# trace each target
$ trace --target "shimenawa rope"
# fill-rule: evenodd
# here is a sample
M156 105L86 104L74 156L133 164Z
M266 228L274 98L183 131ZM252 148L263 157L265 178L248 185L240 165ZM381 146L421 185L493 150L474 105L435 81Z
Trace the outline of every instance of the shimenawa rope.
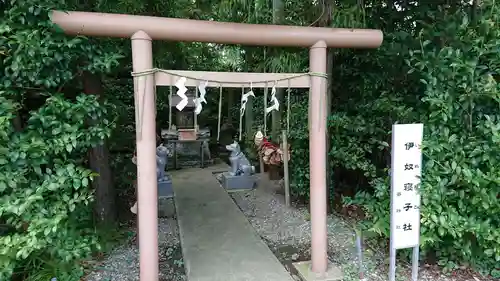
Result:
M153 68L141 71L131 72L131 74L134 78L138 78L134 86L135 91L138 95L135 102L135 107L137 108L137 104L138 98L145 99L145 91L147 76L160 72L179 77L184 77L188 79L199 81L206 81L206 79L201 79L178 74L167 70L157 68ZM265 103L263 107L267 108L267 101L268 83L272 82L276 83L280 81L288 80L287 112L287 130L289 133L290 107L290 80L305 76L321 77L328 79L328 74L320 72L309 72L278 79L258 81L253 81L250 83L262 84L260 83L266 84L264 92ZM212 82L218 83L220 88L219 99L218 126L217 140L219 141L220 137L220 130L221 124L220 120L221 116L222 89L221 84L241 84L241 81L236 82L232 81L225 81L209 80ZM142 129L142 123L144 108L141 108L136 110L136 119L138 123L137 129L140 136L141 135ZM142 76L146 76L146 80L144 84L143 94L139 96L140 81ZM171 104L169 107L169 128L172 128L172 117ZM267 125L267 115L264 113L264 135L266 135ZM173 93L172 81L170 81L170 85L169 102L171 102L172 93ZM240 118L240 130L239 134L241 139L242 124L241 116ZM321 116L323 104L320 106L319 116ZM156 90L154 100L156 101ZM320 95L321 99L324 95ZM320 103L324 102L322 99ZM144 107L144 102L142 102L142 103Z

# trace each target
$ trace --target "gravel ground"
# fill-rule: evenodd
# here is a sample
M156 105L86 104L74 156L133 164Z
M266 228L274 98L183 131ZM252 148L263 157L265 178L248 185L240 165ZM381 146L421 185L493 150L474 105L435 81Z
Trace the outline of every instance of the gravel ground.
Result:
M293 261L310 260L310 230L309 211L304 207L294 206L290 208L286 208L283 196L280 191L279 183L261 180L257 189L249 191L232 192L233 199L247 217L256 230L287 268L293 272L290 266ZM330 215L327 222L328 226L329 260L342 267L345 275L344 281L360 280L356 266L357 262L354 235L354 231L344 219L334 215ZM387 280L388 264L387 256L383 250L365 249L363 254L366 280ZM449 276L442 274L438 268L425 266L420 269L419 280L424 281L485 281L494 280L466 272L455 272ZM411 270L406 266L400 266L397 280L411 280Z
M85 281L134 281L139 280L139 252L135 240L122 246L114 250L105 258L101 264L97 266L95 271L91 273L86 277ZM177 221L172 218L167 218L163 219L159 219L159 241L160 263L160 281L182 281L186 280L178 231Z
M265 181L261 181L257 190L231 193L233 199L247 217L259 235L266 241L270 248L289 270L294 273L292 262L310 260L310 218L308 210L304 207L296 206L286 209L283 195L279 194L280 186L276 183ZM139 280L138 250L135 241L123 245L107 255L95 268L84 280L89 281L134 281ZM345 220L337 216L332 215L328 217L329 249L329 257L332 262L342 267L345 275L344 281L360 280L356 267L356 251L354 245L353 230ZM186 280L178 231L177 221L173 218L159 219L160 275L160 281L182 281ZM387 255L380 250L364 249L364 263L366 280L375 281L387 280ZM487 281L494 280L465 272L458 272L448 276L442 274L438 268L426 266L420 269L419 281ZM400 268L398 280L410 280L408 267L404 266Z

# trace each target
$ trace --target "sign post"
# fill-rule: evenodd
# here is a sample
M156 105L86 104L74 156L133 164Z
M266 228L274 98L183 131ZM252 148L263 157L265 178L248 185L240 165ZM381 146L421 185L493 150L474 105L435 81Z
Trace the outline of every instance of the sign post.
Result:
M418 277L419 260L420 228L420 195L419 191L420 183L422 159L421 145L423 136L423 124L394 124L392 128L391 178L391 189L390 256L389 281L396 281L396 253L397 249L413 248L412 263L412 281L417 281Z

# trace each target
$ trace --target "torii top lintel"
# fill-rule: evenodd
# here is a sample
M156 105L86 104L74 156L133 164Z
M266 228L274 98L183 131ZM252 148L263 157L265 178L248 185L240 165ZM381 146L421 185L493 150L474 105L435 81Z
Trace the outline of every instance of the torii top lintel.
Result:
M188 42L201 42L210 43L292 47L310 47L320 41L324 41L328 47L337 48L376 48L380 46L383 40L383 35L380 30L362 29L346 29L309 27L236 23L169 18L104 13L52 11L51 20L68 34L76 35L129 38L136 32L141 30L148 34L153 40L164 40Z

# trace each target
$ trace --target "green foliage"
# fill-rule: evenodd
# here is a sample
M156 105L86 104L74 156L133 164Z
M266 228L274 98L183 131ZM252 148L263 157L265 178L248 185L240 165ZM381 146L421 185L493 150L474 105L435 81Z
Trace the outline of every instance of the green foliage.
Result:
M108 71L116 64L118 56L94 46L84 37L66 37L49 21L49 11L53 9L65 9L65 3L54 1L8 1L2 3L3 20L0 24L0 65L4 74L0 79L0 225L0 280L9 280L14 272L33 280L55 277L64 280L79 280L82 272L74 269L79 260L88 256L100 246L92 221L92 209L89 205L94 198L89 183L96 175L86 168L87 150L109 136L113 127L108 110L109 106L97 100L95 96L75 94L81 92L77 83L83 71L97 72ZM49 276L47 271L57 275Z
M297 98L291 105L291 111L290 128L294 128L290 130L288 138L291 149L290 158L290 185L292 193L296 196L307 198L309 197L309 131L307 127L307 118L303 118L308 115L308 102L307 98Z
M105 112L93 96L79 96L75 102L68 101L59 96L55 96L48 99L45 105L32 115L27 123L27 127L22 133L14 132L10 121L14 116L14 105L4 98L0 100L2 114L0 166L0 218L16 230L0 238L2 252L0 262L2 270L0 274L4 280L17 268L30 259L36 257L44 259L49 258L66 262L87 256L98 246L96 238L83 222L90 219L89 214L82 206L90 204L93 195L89 187L89 182L94 175L89 170L82 167L79 161L90 147L100 142L109 132L104 124L87 125L88 120L98 120L98 116L104 116Z
M500 8L485 0L476 23L470 23L468 13L460 11L443 13L435 12L434 17L442 19L429 25L422 25L419 35L420 48L409 52L405 56L411 81L419 80L420 85L415 84L414 88L420 90L420 102L399 101L385 104L411 105L416 116L403 110L394 121L403 122L419 121L425 124L423 179L421 187L422 201L421 240L422 254L436 253L439 263L449 269L462 265L474 266L489 274L496 275L500 264L500 221L498 215L500 208L498 179L500 175L498 159L500 86L498 82L500 33L498 27ZM346 199L347 204L355 203L363 205L369 218L369 229L387 238L389 234L389 180L374 157L376 141L357 135L343 143L339 139L345 139L352 131L344 127L340 132L342 136L336 137L339 147L333 155L346 168L364 172L375 192L359 192L354 200ZM367 123L373 126L365 135L379 138L384 136L382 131L376 132L381 124L374 123L380 119L376 118ZM360 127L363 132L365 119L353 122L352 117L349 121L351 129ZM362 161L342 162L350 157L362 158ZM381 169L379 173L372 173L374 167ZM390 128L388 122L381 128ZM375 101L383 100L383 96Z
M443 254L449 263L461 260L474 264L485 265L492 269L494 265L500 264L500 203L498 199L500 191L499 182L500 174L498 154L500 137L499 126L500 85L493 76L500 70L500 54L497 49L500 44L500 34L498 27L500 8L485 1L483 8L484 15L478 19L477 25L469 24L467 15L457 13L446 19L458 23L462 18L461 25L446 26L445 32L428 32L422 34L422 49L414 52L410 62L422 75L422 82L426 85L425 96L422 100L430 112L424 122L427 126L425 149L426 163L424 167L424 180L422 186L424 212L422 218L424 238L424 247L430 248L436 245L450 249ZM454 34L458 40L451 40L440 48L432 47L427 40L433 40Z
M375 2L367 1L363 10L343 3L336 7L334 23L336 27L360 26L362 22L371 27L384 29L384 44L377 50L366 51L344 50L334 52L332 112L328 121L330 137L330 167L332 171L335 196L343 196L344 203L362 205L367 217L362 225L385 240L389 237L390 179L389 181L391 124L421 122L425 125L422 195L422 256L437 256L439 264L448 269L470 265L498 278L500 265L500 239L498 167L499 105L500 34L498 30L500 8L491 1L482 1L480 8L472 9L469 4L455 4L450 7L443 1L415 6L404 1L396 1L401 10ZM297 195L307 198L309 194L309 145L307 117L307 99L298 97L292 106L292 119L290 141L292 145L291 174L292 191ZM284 67L276 57L268 61L268 67ZM307 63L305 59L296 65Z
M325 4L331 3L331 26L381 28L384 32L384 44L377 50L333 50L332 112L329 117L331 185L347 204L362 204L368 217L364 225L384 239L389 235L389 199L390 127L392 123L421 122L425 123L424 176L422 186L422 254L436 253L441 264L451 268L460 264L479 266L495 277L500 274L499 186L498 153L499 51L499 8L485 0L476 12L467 3L439 0L413 5L414 1L395 0L398 9L384 1L346 1L284 1L284 24L309 25L324 24ZM98 248L101 240L92 228L90 203L93 199L89 184L94 176L85 166L87 149L99 143L113 131L113 149L129 148L134 136L133 81L123 79L122 73L105 80L105 90L115 107L88 96L82 96L79 81L83 71L100 73L112 70L123 52L127 57L119 72L130 72L130 48L128 40L88 39L82 36L67 37L49 22L50 9L86 10L255 23L269 23L274 19L271 3L259 0L191 1L151 1L145 4L129 0L84 3L58 0L28 1L0 1L3 20L0 24L0 66L4 74L0 78L0 280L8 279L13 271L23 272L33 280L46 280L53 276L63 280L78 280L82 270L73 270L76 262ZM195 43L160 43L154 47L155 66L167 69L183 69L223 71L307 72L307 50L210 45ZM292 190L296 196L309 197L309 143L307 94L293 92L289 138L292 149L290 167ZM209 102L198 120L215 129L218 89L208 94ZM158 94L158 126L166 127L168 91L160 90ZM262 92L256 90L258 98L253 101L254 130L262 123ZM129 173L129 155L116 155L115 169ZM238 120L239 103L235 97L233 108L222 110L231 114L233 122ZM114 128L109 115L119 116L120 127ZM467 20L471 10L477 18L471 23ZM228 95L237 95L224 89L224 104ZM120 177L125 186L130 186L129 180Z

